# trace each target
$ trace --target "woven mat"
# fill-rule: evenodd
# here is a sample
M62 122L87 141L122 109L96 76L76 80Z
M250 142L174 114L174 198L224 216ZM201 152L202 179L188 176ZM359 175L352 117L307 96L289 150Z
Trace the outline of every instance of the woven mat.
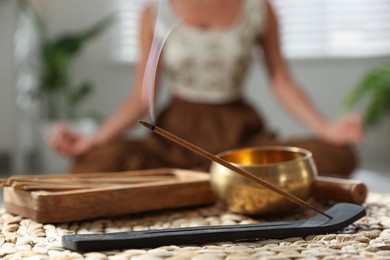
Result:
M210 244L199 246L165 246L157 248L140 250L135 249L100 252L79 253L66 250L61 246L61 238L63 234L131 231L161 228L232 224L242 224L263 222L268 220L251 218L228 212L222 205L191 209L141 214L112 219L102 219L84 222L53 225L39 223L6 213L4 209L0 209L0 259L125 259L144 260L173 259L211 260L226 259L230 260L249 259L385 259L390 259L390 194L369 194L367 208L368 216L358 221L337 234L320 235L301 238L296 237L280 240L266 240L249 243L228 243ZM300 218L307 214L303 212L289 218Z

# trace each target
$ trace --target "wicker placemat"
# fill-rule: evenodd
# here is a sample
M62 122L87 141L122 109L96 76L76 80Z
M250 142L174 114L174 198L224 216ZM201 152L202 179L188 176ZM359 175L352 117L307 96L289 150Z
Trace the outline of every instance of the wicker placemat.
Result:
M368 198L367 210L368 216L351 225L338 234L320 235L302 238L296 237L280 240L266 240L250 243L229 243L211 244L200 246L167 246L151 249L133 249L116 251L80 253L66 250L61 246L61 236L65 234L128 231L161 228L213 225L255 223L265 221L230 213L221 205L191 209L142 214L112 219L102 219L85 222L51 225L42 224L6 213L4 209L0 209L0 259L132 259L136 260L147 259L187 259L200 260L227 259L231 260L248 259L390 259L390 194L370 194ZM307 217L311 214L303 212L287 219Z

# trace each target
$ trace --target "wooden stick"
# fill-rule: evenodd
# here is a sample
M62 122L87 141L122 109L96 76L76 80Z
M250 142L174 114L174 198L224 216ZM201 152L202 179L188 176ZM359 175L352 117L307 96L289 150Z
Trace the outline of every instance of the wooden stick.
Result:
M159 182L163 181L174 180L178 178L173 175L148 175L144 176L140 175L130 176L126 175L118 176L112 176L102 175L98 177L97 176L89 178L86 177L80 178L72 176L61 177L37 176L24 176L12 177L1 182L0 181L0 186L13 186L15 183L20 184L34 184L32 183L41 184L87 184L85 183L91 184L95 183L102 184L131 184L140 183Z
M150 176L152 177L133 177L111 178L107 177L97 178L87 178L71 180L69 181L76 183L105 183L110 184L108 183L126 184L131 183L129 184L138 183L142 183L157 182L170 180L174 180L176 178L168 177L156 177Z
M79 174L75 174L63 176L53 176L56 178L62 178L66 179L71 178L79 179L100 178L104 177L115 178L119 177L120 178L124 177L128 178L143 177L161 177L172 178L176 178L176 174L161 172L163 173L149 172L140 172L128 171L130 172L125 172L105 173L97 173Z
M32 183L34 182L26 183L21 183L15 182L11 187L16 190L33 191L39 190L50 191L64 191L68 190L87 189L105 188L120 187L128 187L133 185L137 183L131 184L124 184L112 183L108 184L100 183Z
M93 178L71 179L73 178L65 179L29 179L12 180L7 183L5 183L9 186L15 183L48 183L52 184L59 183L57 184L78 183L131 183L156 182L160 181L175 180L175 178L167 177L134 177L128 178L124 177L120 178L115 178L104 177L100 178Z
M329 218L332 219L332 217L299 198L262 179L244 170L239 168L228 162L188 142L160 128L156 126L143 121L137 121L147 128L154 132L198 154L227 168L237 173L242 175L247 178L279 194L293 202L301 206L308 208Z
M82 174L60 175L44 175L46 176L38 175L29 175L13 176L8 178L4 178L0 179L0 182L5 182L11 180L60 180L79 179L102 178L125 178L148 177L154 177L177 178L175 174L169 173L152 173L154 172L148 173L149 172L141 173L135 172L129 171L131 172L108 173L94 173Z
M32 191L42 190L45 191L65 191L69 190L86 189L98 188L98 186L92 185L94 186L88 185L61 185L39 184L31 184L27 185L22 185L20 186L16 185L12 187L17 190Z

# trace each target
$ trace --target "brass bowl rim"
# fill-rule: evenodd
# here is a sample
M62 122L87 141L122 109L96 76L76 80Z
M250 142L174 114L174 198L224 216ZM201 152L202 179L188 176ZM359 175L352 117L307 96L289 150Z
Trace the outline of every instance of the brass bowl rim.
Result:
M222 159L223 156L230 155L234 153L240 152L251 151L257 151L261 150L262 151L270 150L277 151L275 150L282 151L297 152L305 154L303 156L292 160L287 160L287 161L271 163L261 164L257 164L243 165L239 163L234 163L227 161L228 162L236 166L245 167L245 168L260 167L265 167L277 165L283 165L295 163L306 160L312 157L312 153L308 150L303 148L291 146L284 146L280 145L282 146L259 146L243 148L240 148L228 150L217 154L216 156Z

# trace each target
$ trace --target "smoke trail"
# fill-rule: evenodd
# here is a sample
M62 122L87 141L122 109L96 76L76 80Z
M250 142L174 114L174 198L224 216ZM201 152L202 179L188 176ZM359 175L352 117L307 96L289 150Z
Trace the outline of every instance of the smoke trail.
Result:
M159 36L157 32L158 30L158 26L160 26L159 22L160 18L159 12L157 15L153 39L147 62L143 79L142 92L142 97L143 101L147 104L149 112L150 117L153 123L155 123L155 96L154 98L155 90L155 85L157 70L158 65L162 50L166 40L175 26L176 25L172 25L167 32L163 37Z

